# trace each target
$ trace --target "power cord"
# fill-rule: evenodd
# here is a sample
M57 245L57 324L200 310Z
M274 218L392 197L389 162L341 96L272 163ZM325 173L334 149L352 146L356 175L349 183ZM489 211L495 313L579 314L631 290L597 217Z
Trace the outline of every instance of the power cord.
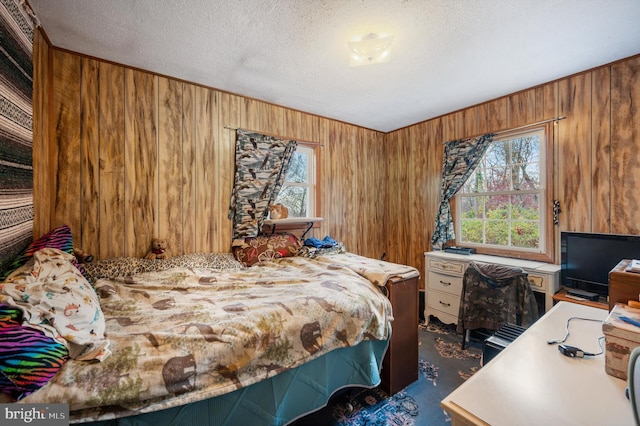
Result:
M568 338L570 334L569 327L570 322L575 319L577 320L592 321L601 323L604 321L590 318L572 317L567 320L566 325L566 332L565 336L561 339L549 340L546 342L549 344L559 344L558 349L562 354L569 357L582 358L586 356L596 356L600 355L604 353L604 349L602 344L602 340L604 340L605 336L601 336L597 339L599 347L602 350L598 353L592 353L586 352L577 347L561 344L565 342Z

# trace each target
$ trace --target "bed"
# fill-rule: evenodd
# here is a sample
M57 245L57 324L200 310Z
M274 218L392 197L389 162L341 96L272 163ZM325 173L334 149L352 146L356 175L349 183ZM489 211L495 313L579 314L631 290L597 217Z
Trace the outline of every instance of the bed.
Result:
M1 286L0 305L21 309L21 326L30 331L36 329L55 343L64 345L69 355L60 357L55 373L45 382L19 396L19 403L69 403L70 423L115 424L286 424L324 406L337 389L354 386L374 387L380 383L380 370L391 332L393 315L390 303L381 290L389 278L411 279L418 275L416 268L370 259L340 250L303 255L271 256L246 266L229 253L179 256L162 262L139 259L120 259L88 265L74 265L74 257L59 248L44 247L34 252L27 262L13 272Z

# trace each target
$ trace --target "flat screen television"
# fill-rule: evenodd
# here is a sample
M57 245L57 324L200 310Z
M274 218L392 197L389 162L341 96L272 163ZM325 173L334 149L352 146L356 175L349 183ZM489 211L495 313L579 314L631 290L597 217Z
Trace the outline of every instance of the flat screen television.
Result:
M575 288L596 293L604 296L608 296L608 274L622 259L640 259L640 236L631 235L606 234L571 232L561 232L561 284L567 287Z

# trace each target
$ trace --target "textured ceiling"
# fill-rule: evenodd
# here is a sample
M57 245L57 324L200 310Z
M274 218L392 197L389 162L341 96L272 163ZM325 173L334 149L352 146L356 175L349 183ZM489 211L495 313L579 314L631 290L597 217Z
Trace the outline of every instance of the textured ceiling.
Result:
M28 0L54 46L327 117L386 132L591 68L640 53L640 0L159 0ZM371 32L391 33L395 35L390 62L350 68L346 41Z

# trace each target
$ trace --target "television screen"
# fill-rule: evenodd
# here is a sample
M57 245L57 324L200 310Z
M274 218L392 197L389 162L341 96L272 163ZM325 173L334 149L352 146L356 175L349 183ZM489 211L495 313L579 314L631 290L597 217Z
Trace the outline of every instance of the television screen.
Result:
M593 292L603 295L608 295L608 274L622 259L640 259L640 236L630 235L604 234L569 232L561 232L561 279L562 285Z

